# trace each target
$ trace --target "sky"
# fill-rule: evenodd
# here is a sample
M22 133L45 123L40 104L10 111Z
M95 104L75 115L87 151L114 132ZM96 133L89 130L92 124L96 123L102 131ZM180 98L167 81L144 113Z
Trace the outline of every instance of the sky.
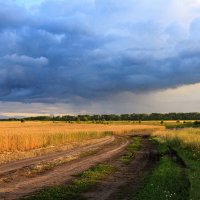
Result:
M131 113L172 112L200 112L200 0L74 0L0 0L0 117L59 114Z

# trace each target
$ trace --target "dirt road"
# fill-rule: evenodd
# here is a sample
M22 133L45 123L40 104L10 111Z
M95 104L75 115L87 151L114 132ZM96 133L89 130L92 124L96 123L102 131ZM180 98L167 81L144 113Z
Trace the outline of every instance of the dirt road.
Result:
M12 162L5 164L0 165L0 177L11 172L13 172L25 167L27 167L31 165L34 165L41 162L47 162L51 160L55 159L59 157L66 156L71 156L79 153L85 151L90 150L94 148L100 147L100 146L108 144L114 141L115 139L115 137L113 136L111 137L106 137L98 140L96 143L82 147L77 148L72 150L51 153L46 155L41 156L28 159L21 160Z
M126 148L132 135L127 136L129 137L120 137L114 136L109 138L105 138L94 144L65 152L57 152L36 158L19 161L14 162L0 166L0 179L4 180L0 182L0 199L5 200L16 200L29 195L46 187L70 183L75 178L74 175L82 172L98 164L99 163L106 162L119 169L105 180L99 182L95 191L89 191L82 194L84 198L91 200L101 200L122 199L126 200L130 198L127 196L137 190L142 178L144 174L155 166L157 160L159 159L153 145L145 135L140 135L142 138L141 149L135 153L133 161L128 165L122 163L118 158L126 152ZM73 160L60 165L57 165L41 173L36 174L33 176L27 176L23 173L23 169L28 166L35 165L41 162L47 162L59 157L66 156L71 156L83 153L87 153L82 157L80 156Z
M137 190L142 178L145 173L153 168L157 160L159 159L156 151L155 150L153 145L149 142L148 138L143 137L142 142L142 146L140 150L141 151L136 152L135 156L133 160L129 165L125 165L117 159L115 162L112 162L112 165L116 167L120 170L113 174L105 180L100 183L96 189L95 187L95 191L91 191L84 194L83 195L86 199L93 200L115 200L119 199L122 200L133 199L128 196L132 194Z
M9 164L0 166L0 173L2 177L4 176L8 177L10 176L14 176L14 178L8 179L10 181L5 181L1 183L0 190L0 199L9 200L18 199L36 191L40 190L45 187L65 183L70 181L74 178L73 175L81 172L99 163L104 162L120 154L125 148L129 142L127 139L118 137L110 137L112 138L107 138L95 144L75 150L68 152L58 152L53 154L27 160L14 162ZM95 153L97 154L81 158L56 167L42 174L38 174L38 175L31 178L20 174L20 169L37 163L43 161L48 161L55 158L59 157L59 156L76 154L82 152L94 149L99 147L99 152Z

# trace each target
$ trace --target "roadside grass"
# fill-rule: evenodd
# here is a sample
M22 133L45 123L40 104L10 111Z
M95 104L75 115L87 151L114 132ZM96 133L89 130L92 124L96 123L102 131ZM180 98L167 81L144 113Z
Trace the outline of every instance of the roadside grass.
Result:
M187 148L189 150L200 152L200 128L185 128L183 129L173 130L157 131L152 134L154 136L156 136L163 139L165 141L169 143L169 145L175 146L179 146L183 148Z
M182 168L179 166L172 160L167 156L163 156L157 166L151 174L145 177L143 181L142 186L138 192L132 198L132 199L141 200L170 200L168 199L177 200L184 200L189 199L188 182L187 178L184 176Z
M152 144L153 144L160 155L161 156L165 155L169 149L166 142L163 138L155 137L150 137L150 139L149 139Z
M85 198L81 196L81 193L86 192L90 189L94 188L98 182L98 181L103 179L105 178L116 170L112 165L104 164L100 164L78 175L76 179L69 185L65 185L52 187L45 189L42 191L30 197L24 199L31 200L58 200L62 199L69 200L82 200Z
M134 158L136 151L138 151L140 149L141 145L142 138L140 137L133 137L133 138L127 148L126 154L121 157L120 160L125 164L129 164Z
M191 128L187 129L173 130L161 132L156 132L152 135L154 135L157 137L153 139L152 140L160 152L164 155L168 148L169 147L173 148L185 163L187 167L186 172L188 175L190 186L189 191L190 195L189 199L192 200L199 200L200 198L200 129L194 128Z
M188 150L189 149L185 149L178 147L175 148L178 153L182 159L183 159L186 164L188 169L187 168L188 175L190 182L191 186L190 187L190 200L199 200L200 198L200 152Z

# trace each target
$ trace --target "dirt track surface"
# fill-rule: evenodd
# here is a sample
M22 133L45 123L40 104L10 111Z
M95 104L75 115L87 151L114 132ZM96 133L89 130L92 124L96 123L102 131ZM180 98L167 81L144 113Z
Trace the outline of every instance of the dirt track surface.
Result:
M100 146L108 144L114 141L115 138L113 137L105 137L107 138L99 139L99 141L91 145L89 145L82 147L77 148L72 150L57 152L52 153L41 156L28 159L21 160L12 162L5 164L0 165L0 177L3 175L19 170L19 169L27 167L31 165L34 165L41 162L47 162L51 160L55 159L59 157L66 156L71 156L84 151L91 150L92 148L96 148Z
M115 166L120 170L113 174L105 180L99 183L97 187L94 191L91 191L84 194L83 195L86 199L91 200L125 200L132 199L132 196L130 199L130 195L134 194L134 192L136 192L138 188L144 173L150 170L154 167L157 160L159 159L157 153L154 148L154 147L149 141L147 138L143 138L141 150L136 153L135 157L130 165L125 165L123 164L119 161L115 161L115 162L111 164Z
M116 139L120 140L113 145L110 144L115 138L113 137L108 140L102 141L95 145L94 144L68 153L70 154L77 153L77 151L81 152L90 150L98 146L102 146L108 144L104 148L97 153L97 154L75 160L65 164L58 166L47 172L31 178L30 177L20 176L20 175L15 179L10 182L6 182L0 185L0 199L9 200L18 199L39 190L43 189L44 187L56 185L69 182L74 179L73 175L74 175L88 169L93 166L99 163L107 161L112 158L120 154L126 147L129 143L128 139L120 138ZM2 175L19 169L37 162L50 160L57 157L62 155L62 153L66 154L68 152L61 152L53 154L47 156L43 156L39 158L37 158L16 162L14 167L13 164L15 163L6 164L8 165L1 166L0 170ZM4 173L1 171L4 170Z

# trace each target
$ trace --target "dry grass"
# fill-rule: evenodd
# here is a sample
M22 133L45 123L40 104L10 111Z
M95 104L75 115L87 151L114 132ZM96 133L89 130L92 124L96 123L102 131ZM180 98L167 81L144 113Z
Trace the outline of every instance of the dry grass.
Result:
M165 140L177 142L181 144L184 147L191 148L189 149L200 151L200 129L198 128L184 128L186 129L173 130L157 131L153 133L154 136L158 136L164 138Z

